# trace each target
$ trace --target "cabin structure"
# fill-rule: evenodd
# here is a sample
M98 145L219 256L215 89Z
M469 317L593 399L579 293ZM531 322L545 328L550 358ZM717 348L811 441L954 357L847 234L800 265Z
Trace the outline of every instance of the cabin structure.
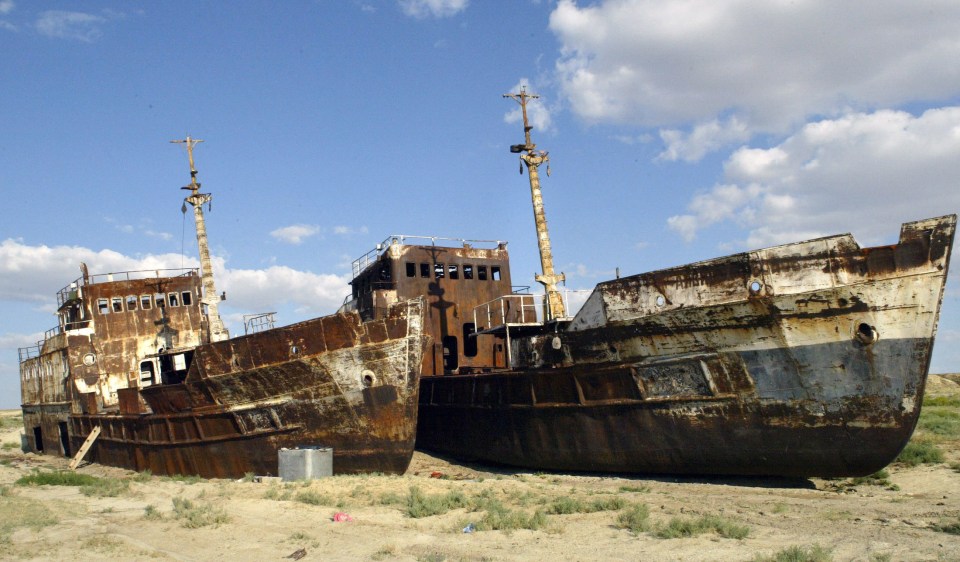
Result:
M381 317L389 305L402 300L423 296L427 299L426 332L433 338L433 346L424 356L421 377L447 374L485 371L507 367L509 363L509 346L504 333L499 337L479 338L478 334L509 322L536 321L537 313L533 294L513 294L507 242L399 235L391 235L374 249L353 262L352 294L345 308L356 309L365 320Z
M69 435L79 433L68 428L71 415L109 413L133 414L150 412L138 391L149 386L180 383L185 376L195 347L208 340L207 321L201 303L201 279L196 269L133 271L90 276L81 264L82 276L58 292L57 326L47 331L43 341L34 346L20 349L21 399L28 448L37 452L49 451L67 456L72 454Z

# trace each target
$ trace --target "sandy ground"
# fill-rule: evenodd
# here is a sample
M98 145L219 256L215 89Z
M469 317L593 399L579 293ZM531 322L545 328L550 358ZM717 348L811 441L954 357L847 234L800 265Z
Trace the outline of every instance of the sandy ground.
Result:
M834 560L960 560L960 536L936 530L952 522L960 525L960 455L956 440L940 445L948 462L914 467L891 465L886 484L857 484L850 480L703 479L538 473L485 466L458 464L417 451L405 476L340 476L304 483L203 480L196 482L138 475L128 471L87 463L76 472L129 483L118 495L86 494L78 486L21 486L13 482L34 470L65 469L68 460L19 452L20 429L5 424L0 452L0 558L7 560L289 560L473 560L758 560L795 546L821 545ZM540 529L462 531L469 523L482 524L484 509L460 506L438 515L415 518L408 515L407 502L412 485L428 496L458 492L470 500L495 498L515 514L532 515L537 509L548 512L559 501L579 500L581 505L600 500L647 505L652 531L636 533L618 527L617 520L627 507L590 513L547 514ZM674 518L691 521L705 514L748 529L745 539L725 538L713 531L686 538L659 538L654 531ZM960 396L960 384L933 376L928 394ZM189 499L196 510L175 512L174 503ZM221 520L194 529L204 515ZM334 521L336 512L348 514L353 521Z

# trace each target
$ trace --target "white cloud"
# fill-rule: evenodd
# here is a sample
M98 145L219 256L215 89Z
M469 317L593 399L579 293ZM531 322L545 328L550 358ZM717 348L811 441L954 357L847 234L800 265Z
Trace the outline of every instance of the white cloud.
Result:
M368 229L366 226L362 226L358 229L347 226L339 226L333 226L333 233L337 235L346 236L356 234L368 234Z
M11 12L15 7L15 3L11 0L0 0L0 14L7 14Z
M0 300L41 303L50 302L55 292L81 276L79 266L81 262L86 263L91 273L100 273L197 267L197 260L176 254L149 255L141 258L130 257L111 250L96 251L76 246L29 246L18 240L7 239L0 243Z
M551 112L548 106L543 102L542 98L530 98L527 102L527 114L528 120L535 130L543 131L547 131L551 130L552 122ZM532 87L529 80L524 77L519 80L507 93L512 94L518 94L525 89L528 94L537 95L536 89ZM503 116L506 123L522 123L522 108L518 102L514 108Z
M406 15L421 19L429 17L440 18L453 16L467 8L469 0L398 0L401 9Z
M664 0L604 0L581 7L574 0L560 0L548 24L563 46L556 67L562 90L573 111L589 122L627 123L672 129L694 125L703 130L721 115L729 115L749 131L783 133L812 116L836 116L851 110L862 111L917 100L945 99L960 91L960 42L955 39L960 23L960 3L937 0L850 2L819 0L769 2ZM677 158L693 157L697 150L686 152L673 145ZM705 151L714 145L693 143Z
M302 243L303 239L316 235L320 232L319 226L298 224L280 228L270 232L270 235L279 240L287 243L296 245Z
M84 42L92 42L100 38L102 34L100 27L107 20L103 17L81 12L75 12L53 10L41 12L35 24L37 31L43 35L51 37L76 40Z
M80 262L85 262L91 275L132 271L148 271L199 267L198 259L174 254L150 255L142 257L130 257L111 250L96 251L76 246L30 246L18 240L8 239L0 243L0 302L15 302L45 305L54 302L56 292L81 276L79 266ZM264 269L229 269L222 258L213 256L212 263L218 291L227 292L229 308L241 310L240 314L276 310L286 304L293 304L300 313L317 316L335 311L349 292L348 277L331 274L317 274L274 265Z
M349 292L348 277L331 274L318 274L296 270L285 266L273 266L259 270L229 269L218 272L215 264L218 287L227 292L229 305L251 312L261 312L275 310L283 304L289 303L294 305L299 313L314 316L329 314L337 309Z
M666 145L665 151L658 155L657 159L670 161L683 160L689 162L699 161L706 154L735 142L743 142L749 140L750 133L746 124L736 117L732 117L722 122L717 119L695 126L692 132L688 133L675 129L662 129L659 134Z
M861 243L876 244L896 236L900 222L956 212L960 207L960 190L956 189L955 178L960 177L960 106L928 110L918 117L902 111L883 110L870 113L852 113L839 118L810 123L775 147L764 149L745 147L734 152L724 165L725 182L695 196L688 206L689 213L668 218L668 226L689 241L701 230L719 222L732 222L749 230L748 239L740 242L750 248L838 233L852 231Z

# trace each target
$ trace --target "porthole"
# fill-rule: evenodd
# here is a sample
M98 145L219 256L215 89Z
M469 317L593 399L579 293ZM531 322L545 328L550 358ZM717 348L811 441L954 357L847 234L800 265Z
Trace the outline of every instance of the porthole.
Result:
M876 342L879 338L879 334L874 327L866 323L860 323L857 328L855 335L855 338L861 343L865 345L870 345Z
M659 308L663 307L666 303L666 298L662 295L657 295L655 298L655 305Z
M96 355L92 353L88 353L83 356L82 360L84 365L89 366L93 366L96 362Z
M763 288L763 284L757 280L753 280L749 283L748 287L751 295L758 295Z
M374 373L369 370L364 370L361 374L361 378L363 386L367 388L373 386L376 382L376 377Z
M298 355L302 352L301 351L300 347L296 345L292 345L290 348L290 354L293 355Z

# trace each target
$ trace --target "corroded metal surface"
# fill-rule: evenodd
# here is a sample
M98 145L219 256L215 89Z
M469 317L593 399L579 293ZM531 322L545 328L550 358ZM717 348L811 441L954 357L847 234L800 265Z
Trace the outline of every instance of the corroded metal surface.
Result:
M951 216L904 224L898 245L861 249L849 235L808 241L601 283L566 329L512 339L514 363L509 371L424 379L421 390L418 446L459 456L536 468L703 474L824 475L865 475L889 464L907 442L918 418L957 219Z
M409 463L414 447L419 370L425 346L422 300L412 300L393 305L383 319L363 323L357 314L340 314L197 347L184 382L118 389L118 408L103 408L94 399L88 404L53 404L48 400L24 404L25 426L31 440L32 449L67 454L76 450L95 425L103 428L90 457L97 462L160 474L195 474L207 477L238 477L248 473L277 475L277 451L282 447L333 446L335 473L372 472L403 473ZM65 441L59 425L70 431ZM67 392L79 399L85 394Z
M125 272L91 277L82 263L82 277L58 292L58 323L37 346L20 349L22 406L28 447L33 451L71 456L96 427L102 431L88 457L101 463L162 474L194 474L210 477L239 477L247 473L277 475L279 449L306 446L332 447L334 472L404 472L412 456L415 436L419 374L431 339L424 325L424 299L390 299L375 318L348 312L230 339L219 316L202 209L212 196L199 193L192 148L200 140L186 138L187 146L191 171L190 196L185 199L194 209L202 272Z

